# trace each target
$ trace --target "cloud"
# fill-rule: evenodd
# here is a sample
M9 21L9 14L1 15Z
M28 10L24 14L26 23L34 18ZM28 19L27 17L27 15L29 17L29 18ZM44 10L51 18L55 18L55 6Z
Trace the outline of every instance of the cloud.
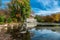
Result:
M55 13L60 12L60 8L57 8L50 10L45 11L47 10L40 10L36 8L32 10L36 11L35 12L35 14L41 15L45 15L43 16L48 15Z
M31 3L30 1L32 9L36 14L45 15L49 15L53 13L60 12L60 0L31 0Z

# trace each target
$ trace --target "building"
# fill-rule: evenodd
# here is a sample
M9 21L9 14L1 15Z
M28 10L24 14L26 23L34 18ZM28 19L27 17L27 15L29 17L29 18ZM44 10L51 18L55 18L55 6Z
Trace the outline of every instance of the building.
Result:
M27 23L27 28L32 28L36 26L37 26L37 20L33 17L35 17L34 14L31 14L29 18L28 17L26 21Z

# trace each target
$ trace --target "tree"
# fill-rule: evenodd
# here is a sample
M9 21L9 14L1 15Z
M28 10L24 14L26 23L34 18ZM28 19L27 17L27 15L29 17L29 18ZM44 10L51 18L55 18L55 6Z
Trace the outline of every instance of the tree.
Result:
M41 17L43 16L37 15L36 14L35 19L37 19L38 22L44 22L45 20Z
M28 18L30 16L30 13L31 11L30 11L30 1L29 0L11 0L11 2L8 4L8 8L9 8L10 16L11 16L11 18L17 18L18 23L20 20L21 24L18 26L18 28L16 28L17 26L12 29L11 28L9 33L9 29L7 30L9 34L10 33L14 39L16 39L16 40L20 40L22 34L20 34L23 23L24 24L24 22L26 21L26 18ZM22 30L23 31L23 30L26 30L26 35L24 34L25 36L23 36L22 40L31 40L27 38L29 35L28 35L30 33L28 32L29 31L23 28L23 30ZM20 25L22 25L20 26ZM28 33L28 34L27 34ZM27 36L26 35L27 35ZM19 36L19 37L18 37ZM24 39L25 38L25 39Z
M19 21L24 21L25 19L25 18L29 17L30 13L30 4L29 0L19 0L21 1L17 0L11 0L11 3L8 4L9 10L11 14L12 19L13 18L17 18L17 21L21 20Z
M4 15L0 15L0 24L3 24L5 21L5 16Z
M60 17L60 13L56 13L58 14L53 14L51 15L53 19L53 22L55 22L59 23L60 19L59 15Z

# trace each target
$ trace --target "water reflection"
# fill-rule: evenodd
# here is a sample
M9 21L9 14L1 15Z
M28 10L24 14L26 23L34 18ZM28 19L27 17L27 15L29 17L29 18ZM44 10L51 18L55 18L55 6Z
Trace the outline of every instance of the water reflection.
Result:
M43 29L45 30L39 30L31 29L33 30L29 30L33 33L34 33L34 36L30 39L33 40L60 40L60 33L51 31L52 30Z

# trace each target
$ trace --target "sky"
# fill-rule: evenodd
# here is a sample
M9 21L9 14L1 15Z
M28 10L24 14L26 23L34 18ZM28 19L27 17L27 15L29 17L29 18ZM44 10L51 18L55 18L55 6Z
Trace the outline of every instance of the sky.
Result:
M39 15L48 15L58 12L60 12L60 0L30 0L31 7L34 12Z
M32 11L36 12L35 13L35 14L42 15L49 15L55 13L60 12L60 0L30 0L30 3ZM3 3L9 2L9 0L2 0Z

